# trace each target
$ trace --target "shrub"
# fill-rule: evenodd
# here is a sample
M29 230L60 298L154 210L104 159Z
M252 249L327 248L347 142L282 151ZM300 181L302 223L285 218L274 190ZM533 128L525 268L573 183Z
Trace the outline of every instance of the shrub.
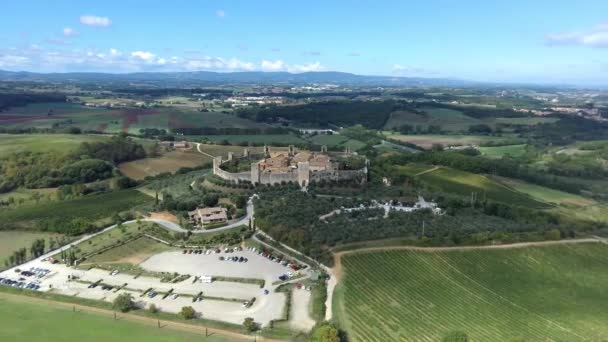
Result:
M183 306L180 312L180 316L186 320L193 319L196 317L196 312L193 307L189 306L185 306L184 308Z
M136 307L131 294L127 293L122 293L114 299L113 303L113 307L116 309L120 310L122 312L127 312L135 308Z

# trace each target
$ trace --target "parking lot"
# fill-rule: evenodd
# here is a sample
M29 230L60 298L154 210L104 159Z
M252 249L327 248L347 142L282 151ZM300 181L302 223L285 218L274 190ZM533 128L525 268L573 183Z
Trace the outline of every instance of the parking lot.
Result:
M136 277L130 274L115 273L100 269L80 270L68 267L62 264L54 264L38 259L19 266L22 271L39 268L45 270L39 278L36 274L26 277L23 287L35 284L32 290L45 291L97 300L112 301L121 293L130 292L140 307L144 308L153 303L160 311L177 313L185 306L191 306L204 318L240 324L248 317L253 317L255 321L265 327L272 319L281 319L287 298L284 293L273 292L277 286L272 284L288 274L303 273L307 271L295 271L285 263L281 264L251 250L214 253L190 253L182 251L164 252L151 257L139 266L146 270L158 272L174 272L191 275L189 279L176 283L162 283L159 278L143 276ZM2 272L0 277L18 282L23 276L13 270ZM232 281L216 281L208 282L194 281L196 277L216 277L239 278ZM243 278L265 280L264 288L260 284L241 282ZM159 295L152 297L142 294L150 288ZM192 301L201 291L204 298L200 301ZM255 296L255 301L249 307L243 304L247 301L251 301ZM172 290L171 294L163 300L163 294ZM308 303L297 303L302 307ZM99 286L92 287L95 282Z

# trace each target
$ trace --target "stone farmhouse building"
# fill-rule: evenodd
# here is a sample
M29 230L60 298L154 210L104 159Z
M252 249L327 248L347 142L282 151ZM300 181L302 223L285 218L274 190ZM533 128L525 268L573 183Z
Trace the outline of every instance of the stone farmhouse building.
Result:
M233 153L229 153L227 160L222 160L221 156L213 159L213 171L215 175L225 180L237 182L250 182L254 184L277 184L285 182L296 182L302 186L306 186L312 182L324 180L358 180L362 182L366 181L367 175L367 165L358 170L340 170L340 163L335 160L339 157L354 155L349 149L342 153L328 153L325 145L320 152L298 151L290 145L288 151L270 151L269 147L265 145L263 154L259 156L259 160L251 162L249 171L234 173L228 172L222 169L222 164L232 161L234 157ZM246 148L241 159L250 160L252 156Z

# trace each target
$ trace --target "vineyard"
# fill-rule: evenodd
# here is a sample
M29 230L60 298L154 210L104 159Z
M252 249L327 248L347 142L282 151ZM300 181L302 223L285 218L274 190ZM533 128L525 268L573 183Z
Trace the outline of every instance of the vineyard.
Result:
M344 276L335 294L334 311L340 323L348 331L350 341L437 341L453 330L465 332L472 341L599 341L608 339L608 327L605 323L608 318L608 291L605 285L608 281L608 245L588 243L541 247L446 252L392 251L350 254L342 257Z

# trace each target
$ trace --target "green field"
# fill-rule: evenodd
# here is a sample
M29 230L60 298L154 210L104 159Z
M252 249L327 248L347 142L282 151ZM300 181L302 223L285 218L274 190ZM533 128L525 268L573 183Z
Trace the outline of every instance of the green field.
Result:
M500 182L521 192L529 195L535 199L543 202L564 205L572 205L578 207L590 206L598 203L594 200L590 199L578 195L565 192L533 184L518 180L501 177L494 177Z
M107 140L109 138L104 136L65 134L4 134L0 134L0 156L9 153L29 151L30 152L45 152L64 153L69 152L75 149L83 142L95 142Z
M334 296L334 312L342 326L348 331L350 341L438 341L449 332L456 330L465 332L472 341L602 341L608 339L608 291L605 285L608 281L608 245L597 243L509 249L440 252L394 251L350 254L342 258L344 276Z
M541 117L517 117L515 118L494 118L494 123L510 124L517 125L536 125L542 123L553 123L559 121L559 118Z
M517 157L525 154L526 150L526 144L520 144L516 145L512 145L492 147L479 147L479 151L484 155L490 157L498 158L509 155L507 156Z
M82 263L83 266L90 263L111 263L122 262L137 265L144 261L151 256L165 251L172 250L172 248L168 246L148 238L142 237L125 244L108 250L100 254L92 256ZM113 234L119 236L119 232ZM83 248L86 244L82 244ZM118 228L114 231L119 231ZM127 236L123 236L124 239ZM96 242L101 243L101 241Z
M432 147L433 144L440 144L446 146L454 146L477 145L486 142L499 142L507 140L511 141L513 138L486 136L462 135L410 135L396 134L389 132L385 132L390 138L401 141L409 142L427 149Z
M0 231L0 269L4 268L4 263L7 257L19 249L24 247L29 250L32 242L38 239L44 239L46 242L46 248L48 251L49 245L49 239L62 239L63 235L54 233L38 232L10 231Z
M125 211L142 204L152 202L152 198L134 189L129 190L115 191L96 195L92 195L72 200L47 202L34 205L24 205L13 208L0 210L0 227L5 227L6 229L33 228L36 221L44 219L54 219L69 220L77 218L93 221L109 217L117 213Z
M421 175L418 178L430 186L446 192L457 194L464 196L469 196L473 193L476 193L478 199L482 199L486 198L494 201L535 208L547 208L548 205L535 200L531 197L484 176L448 168L443 168Z
M441 126L442 130L451 131L467 131L469 126L481 123L480 120L470 117L458 110L444 108L424 107L421 114L405 111L401 111L393 112L385 125L385 129L392 129L403 125L418 126L426 129L430 125L434 125Z
M205 137L215 143L220 143L227 140L231 144L245 144L249 143L254 144L262 144L282 146L286 146L292 144L302 144L307 142L295 135L289 134L260 134L256 135L209 135Z
M233 340L216 335L208 336L174 330L168 328L158 329L155 325L147 324L121 319L115 321L112 317L80 311L74 313L69 305L65 306L49 302L34 301L26 297L15 299L16 297L0 296L0 320L2 324L0 331L0 340L16 342L38 342L54 341L69 342L98 341L161 342L195 341L226 342Z
M173 173L184 167L197 167L207 163L212 163L212 158L202 154L194 148L193 150L164 152L158 157L152 157L126 162L119 165L120 172L131 179L141 180L148 176L154 176L161 173Z

